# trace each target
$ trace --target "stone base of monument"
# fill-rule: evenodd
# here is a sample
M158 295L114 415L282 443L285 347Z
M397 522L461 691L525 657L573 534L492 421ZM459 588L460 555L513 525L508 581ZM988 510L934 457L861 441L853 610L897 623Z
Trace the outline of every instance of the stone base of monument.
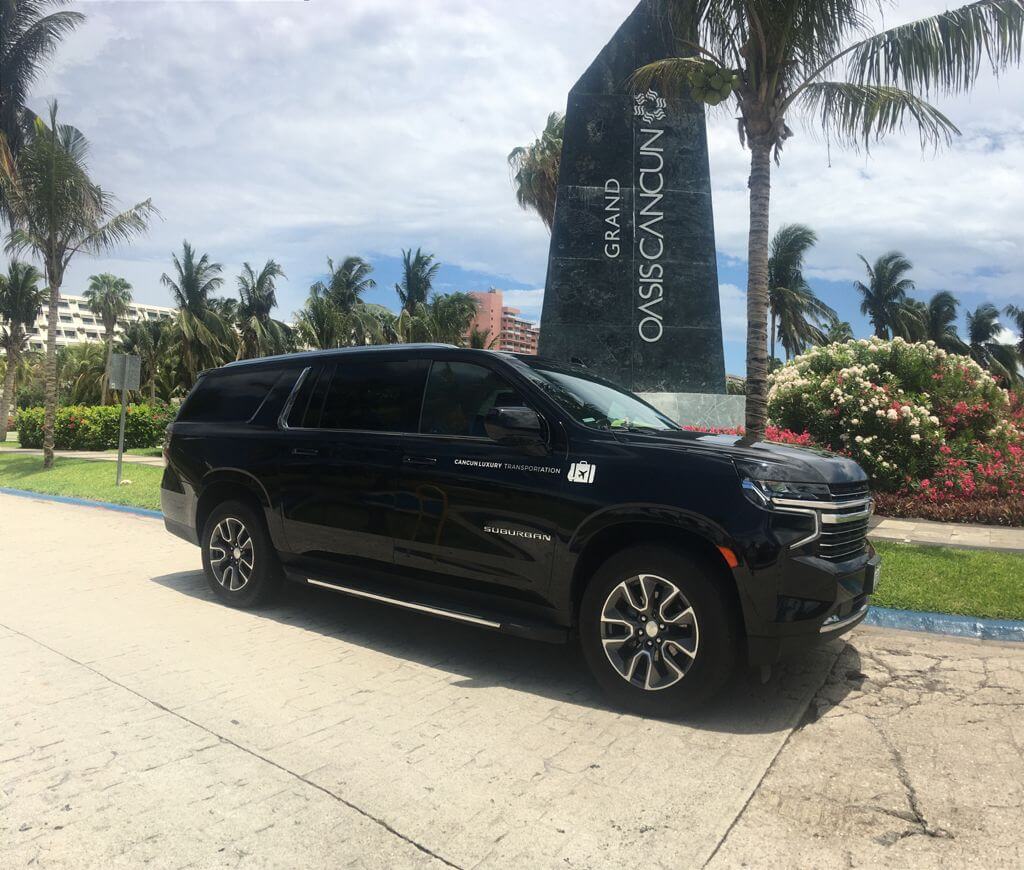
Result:
M739 395L692 393L641 392L637 394L681 425L711 428L735 428L744 426L745 414L745 397Z

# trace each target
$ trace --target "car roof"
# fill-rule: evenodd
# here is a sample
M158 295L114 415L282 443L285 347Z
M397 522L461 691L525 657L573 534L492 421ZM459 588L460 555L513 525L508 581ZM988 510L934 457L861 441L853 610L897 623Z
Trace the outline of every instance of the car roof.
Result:
M513 355L501 351L461 348L451 344L433 343L403 343L397 344L335 348L326 350L306 351L230 362L218 369L209 370L208 374L220 370L236 370L243 367L289 363L293 364L310 363L329 358L352 356L406 352L454 351L468 355L485 354L489 356L509 357Z

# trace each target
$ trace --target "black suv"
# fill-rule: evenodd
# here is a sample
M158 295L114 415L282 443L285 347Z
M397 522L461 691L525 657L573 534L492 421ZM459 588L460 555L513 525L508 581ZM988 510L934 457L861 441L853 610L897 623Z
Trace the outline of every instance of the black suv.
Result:
M872 505L866 475L856 462L821 452L684 430L641 399L584 369L526 356L437 345L337 349L234 363L202 375L168 430L161 501L167 529L200 547L210 587L224 603L247 608L265 601L284 578L501 631L554 642L577 636L593 675L618 703L646 712L671 713L690 708L723 684L741 658L758 666L849 630L865 616L879 563L865 536Z

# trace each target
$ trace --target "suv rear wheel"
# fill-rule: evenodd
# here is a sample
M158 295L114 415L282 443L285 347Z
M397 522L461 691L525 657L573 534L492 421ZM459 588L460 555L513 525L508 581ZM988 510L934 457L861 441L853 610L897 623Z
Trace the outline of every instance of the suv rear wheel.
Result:
M261 517L251 506L243 502L229 501L216 506L205 522L201 540L203 568L210 588L221 601L234 607L249 608L266 602L279 589L281 576L280 566Z
M734 671L737 657L737 636L734 617L721 585L722 580L704 561L688 553L663 546L645 545L618 552L591 577L581 604L579 629L584 655L598 683L615 702L640 713L654 715L678 715L694 709L724 685Z

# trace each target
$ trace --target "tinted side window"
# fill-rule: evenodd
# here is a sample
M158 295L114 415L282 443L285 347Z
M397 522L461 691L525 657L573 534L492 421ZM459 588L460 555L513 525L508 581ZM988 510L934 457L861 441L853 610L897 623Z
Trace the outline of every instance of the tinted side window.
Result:
M420 432L427 434L434 434L485 437L484 418L492 407L517 407L525 404L519 392L497 373L480 365L458 362L434 362L430 372L424 401Z
M391 361L379 360L355 361L343 361L336 364L324 394L318 427L330 429L393 432L416 432L419 413L429 361L425 360ZM317 389L311 407L315 404Z
M236 371L214 372L200 378L184 404L177 419L186 422L246 422L252 417L280 377L284 374L280 369L250 370L243 368Z
M321 407L323 403L323 394L330 376L333 371L333 366L315 366L310 369L299 388L291 407L287 421L288 428L313 428L318 425Z

